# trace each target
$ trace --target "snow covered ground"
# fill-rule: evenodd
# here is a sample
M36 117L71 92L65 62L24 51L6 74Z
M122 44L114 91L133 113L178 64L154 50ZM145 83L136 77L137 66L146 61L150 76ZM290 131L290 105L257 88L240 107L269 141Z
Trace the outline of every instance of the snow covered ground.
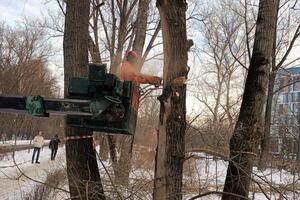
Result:
M47 176L50 171L54 171L61 168L65 168L65 152L63 148L60 148L58 151L56 160L52 161L50 159L50 153L51 153L49 148L44 147L40 153L40 164L31 164L32 149L28 150L16 151L13 159L11 154L5 155L0 162L0 199L11 200L16 200L23 199L24 195L31 192L38 181L44 182ZM30 180L28 177L32 178L34 180ZM13 166L17 163L17 167ZM21 174L24 173L24 175Z
M220 183L224 184L226 175L228 162L221 160L213 160L213 156L206 156L205 154L201 154L202 157L207 157L207 159L198 159L196 162L196 166L195 166L199 175L203 178L209 177L215 180L217 179L217 182ZM300 175L296 173L297 174L292 174L292 173L284 170L272 169L267 169L263 171L257 169L257 167L253 167L253 178L255 178L255 180L262 181L266 181L276 185L282 185L286 184L291 183L292 179L296 180L300 185Z
M65 170L66 166L65 161L65 150L63 146L59 148L57 157L55 161L50 161L50 152L49 148L45 147L41 150L40 157L40 164L32 164L31 162L32 150L24 150L15 152L14 160L11 154L4 155L0 160L0 199L9 200L22 200L26 194L33 193L34 187L39 184L36 181L45 182L48 173L61 169ZM189 167L194 169L193 174L184 173L184 182L187 183L192 179L199 182L193 185L196 188L207 185L206 189L210 191L216 190L221 191L224 183L227 169L227 162L220 160L213 160L211 156L206 158L194 160L189 166L185 165L185 170ZM270 183L277 187L280 186L288 186L294 182L296 186L300 185L298 174L293 174L284 170L268 169L262 172L254 168L254 173L253 178L261 183L266 190L267 195L271 197L272 200L278 199L278 192L275 196L276 192L272 192L267 184ZM132 182L143 179L148 181L150 190L152 186L153 172L150 170L145 170L135 167L130 176L132 180ZM291 191L286 194L287 199L300 199L299 195ZM262 200L267 199L257 188L254 199ZM107 180L109 179L101 163L99 163L101 177ZM208 195L200 199L205 200L214 200L221 199L216 195ZM197 192L183 195L185 200L197 195ZM104 162L105 167L112 172L110 163ZM151 199L151 190L145 198L143 199ZM66 198L66 196L54 198L57 200ZM27 141L23 141L18 143L23 145ZM206 157L206 154L200 154L201 157ZM67 184L64 188L67 189ZM18 167L15 166L16 163Z
M299 190L300 182L300 175L296 173L294 174L290 172L284 170L272 169L268 169L261 171L254 167L253 171L252 178L258 182L264 190L268 198L262 193L257 184L255 184L254 200L267 200L269 197L271 200L275 200L279 199L279 192L282 192L284 195L286 197L281 199L296 200L300 200ZM212 156L207 156L203 153L197 153L197 156L204 158L202 159L198 159L194 162L193 162L196 172L195 171L196 176L192 178L198 179L201 183L199 185L208 190L211 191L218 189L218 191L222 191L227 171L228 162L221 160L214 160ZM210 195L199 199L204 200L217 200L222 198L215 195ZM279 188L284 187L289 185L290 192L283 191ZM192 195L186 195L186 199L190 198L198 194ZM293 184L295 185L295 192L291 189ZM184 180L187 181L189 177L184 176ZM253 198L252 193L250 193L251 200Z

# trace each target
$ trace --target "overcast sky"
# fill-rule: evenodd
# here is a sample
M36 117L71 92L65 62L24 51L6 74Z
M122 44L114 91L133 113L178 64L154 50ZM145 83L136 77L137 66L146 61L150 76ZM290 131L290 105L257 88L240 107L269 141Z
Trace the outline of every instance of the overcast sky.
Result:
M58 8L56 4L56 1L50 0L0 0L0 20L5 22L11 25L15 24L15 22L21 21L22 17L27 16L25 17L40 18L44 15L42 14L45 13L50 9L56 11Z

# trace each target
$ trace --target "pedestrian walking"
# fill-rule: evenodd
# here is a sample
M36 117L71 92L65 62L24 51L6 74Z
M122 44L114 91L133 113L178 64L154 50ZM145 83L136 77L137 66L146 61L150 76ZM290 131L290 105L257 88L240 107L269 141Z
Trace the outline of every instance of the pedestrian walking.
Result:
M35 163L39 164L40 162L39 163L39 158L40 150L44 144L44 139L42 135L43 132L41 131L39 131L39 134L35 136L33 140L33 144L34 148L32 158L32 162L33 164L35 159ZM36 154L36 158L35 156Z
M61 142L59 138L58 137L57 133L54 137L54 138L51 139L49 145L50 150L51 148L51 160L55 160L55 159L57 152L58 148L58 144Z

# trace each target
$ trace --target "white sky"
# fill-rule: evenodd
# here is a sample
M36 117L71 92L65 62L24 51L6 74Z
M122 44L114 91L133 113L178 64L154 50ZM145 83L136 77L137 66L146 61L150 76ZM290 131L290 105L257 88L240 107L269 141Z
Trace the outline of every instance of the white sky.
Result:
M0 0L0 20L5 22L11 25L15 23L16 21L20 21L24 16L36 18L41 18L43 14L41 14L47 12L48 9L52 9L57 10L58 8L54 0L49 0Z

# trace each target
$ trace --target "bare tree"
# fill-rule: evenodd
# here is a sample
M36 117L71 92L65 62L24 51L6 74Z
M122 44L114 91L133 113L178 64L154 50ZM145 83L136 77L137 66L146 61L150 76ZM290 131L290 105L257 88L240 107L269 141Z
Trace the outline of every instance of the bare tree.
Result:
M184 79L187 74L187 64L188 58L187 53L188 49L186 27L186 12L187 4L185 0L180 1L158 0L157 4L160 14L162 27L164 54L164 85L163 94L160 99L161 103L159 125L155 172L154 188L153 199L182 199L182 177L183 163L185 155L186 104L186 87ZM182 80L175 84L178 79Z
M227 193L231 193L243 196L248 197L250 183L254 157L253 156L263 132L262 112L266 100L268 79L271 61L270 59L272 55L273 39L276 29L276 25L278 10L278 5L279 1L275 0L276 1L260 1L257 22L252 56L246 81L244 94L239 116L235 128L234 133L230 141L230 156L229 165L227 170L227 174L223 191ZM221 199L241 199L224 193Z
M66 8L64 40L64 60L65 78L64 82L65 92L65 97L68 97L68 91L69 79L74 76L81 77L87 76L88 52L88 42L89 34L88 30L89 24L89 19L90 1L83 0L79 1L73 1L67 1ZM69 140L66 141L66 148L67 170L71 198L78 199L86 198L89 199L105 199L104 193L98 168L95 151L93 148L93 142L92 138L85 138L87 139ZM71 127L66 124L65 129L65 136L92 136L92 131L83 131L77 128Z
M243 87L244 75L246 69L241 66L245 66L247 62L245 55L247 52L245 40L245 36L244 19L240 16L235 14L231 8L238 2L226 1L221 0L216 4L206 5L206 10L211 9L209 16L201 26L196 28L200 29L203 36L203 45L194 50L198 56L201 67L196 68L196 76L195 80L191 79L191 84L195 84L193 94L203 107L201 117L203 121L203 125L196 125L199 129L204 130L209 133L208 137L212 137L215 139L209 139L209 144L214 150L222 151L229 149L229 138L231 137L240 104Z

